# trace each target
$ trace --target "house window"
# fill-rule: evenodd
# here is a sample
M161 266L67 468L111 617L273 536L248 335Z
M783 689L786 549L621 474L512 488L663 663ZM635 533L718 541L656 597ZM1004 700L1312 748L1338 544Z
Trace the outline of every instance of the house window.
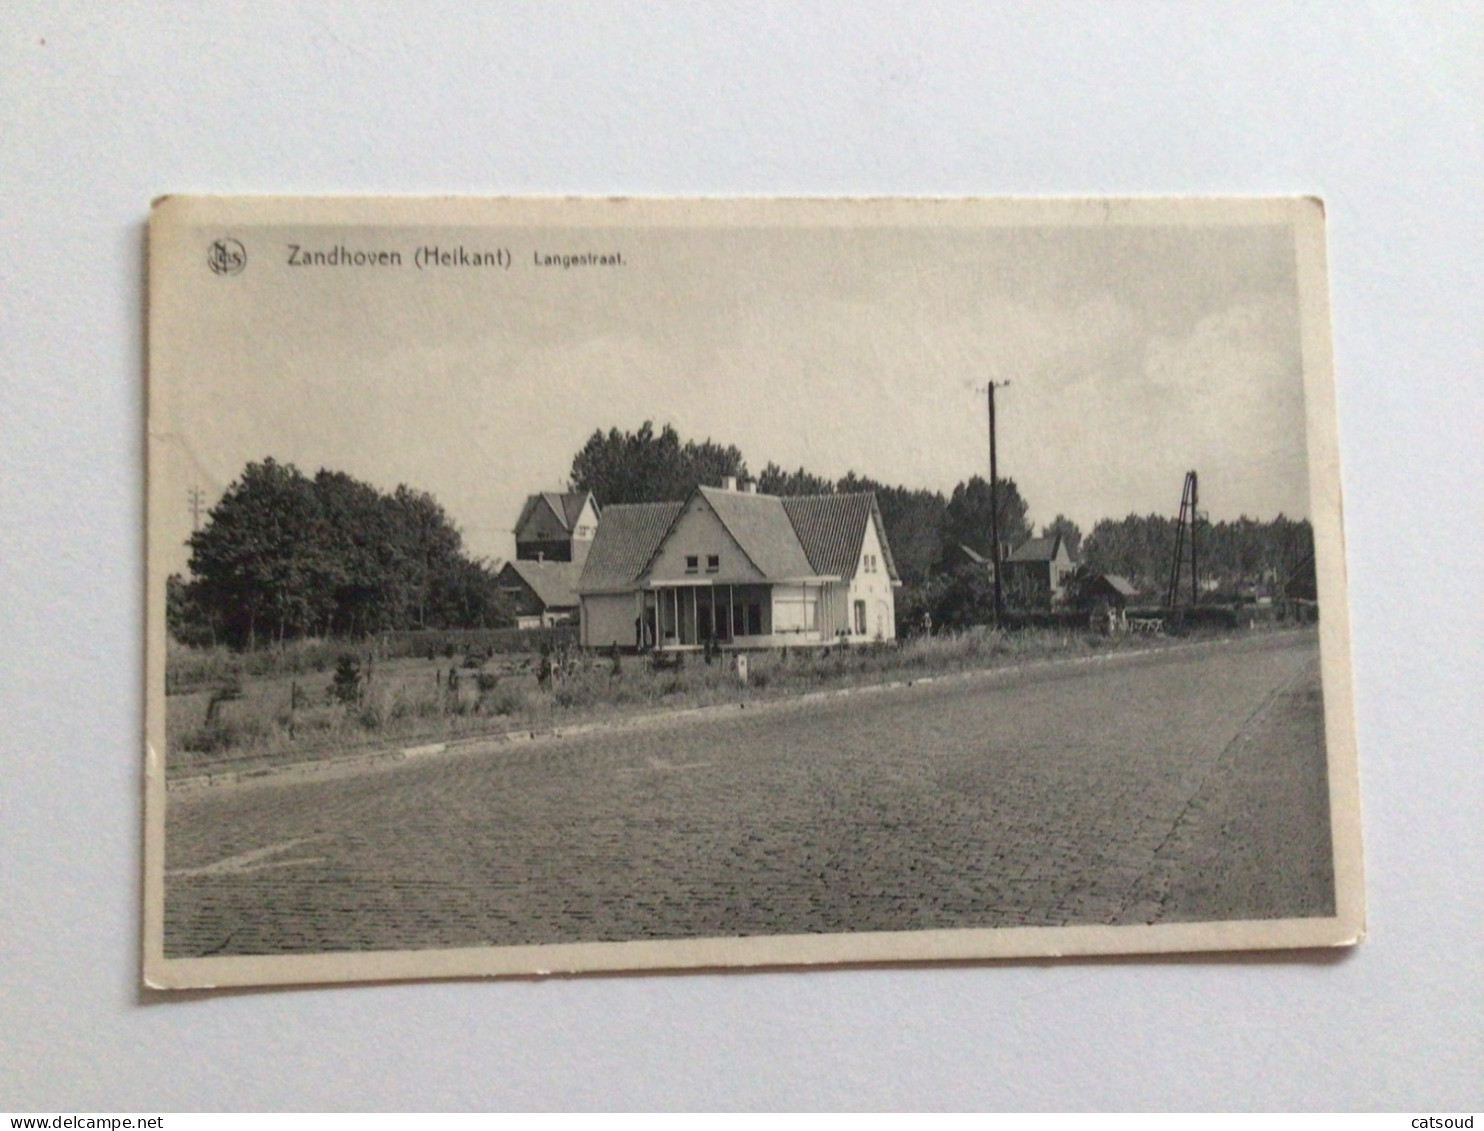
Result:
M762 612L761 605L757 603L751 603L746 605L738 604L735 608L735 624L738 635L756 636L762 634Z
M720 559L719 554L712 554L707 556L707 562L706 571L709 573L716 573L719 571Z
M857 635L865 635L867 631L866 620L866 605L865 601L858 600L854 602L854 618L855 626L854 630Z
M699 570L699 560L697 555L687 555L685 559L685 572L688 574L696 574Z

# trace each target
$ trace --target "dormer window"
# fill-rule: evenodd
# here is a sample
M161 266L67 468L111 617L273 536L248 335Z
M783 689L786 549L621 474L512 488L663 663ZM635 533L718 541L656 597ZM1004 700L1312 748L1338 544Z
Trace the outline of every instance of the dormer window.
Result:
M718 573L720 564L720 558L719 554L712 554L707 556L706 573Z
M687 574L696 574L699 570L699 560L697 555L687 555L685 559L685 570Z

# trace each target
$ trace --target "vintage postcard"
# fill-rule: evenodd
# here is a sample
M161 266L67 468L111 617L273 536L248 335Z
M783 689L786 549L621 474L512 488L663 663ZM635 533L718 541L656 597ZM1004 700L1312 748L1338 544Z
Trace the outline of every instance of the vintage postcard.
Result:
M443 976L1339 946L1364 935L1362 873L1323 214L1318 200L947 200L317 199L168 197L155 203L149 233L147 777L144 978L151 987L194 987Z

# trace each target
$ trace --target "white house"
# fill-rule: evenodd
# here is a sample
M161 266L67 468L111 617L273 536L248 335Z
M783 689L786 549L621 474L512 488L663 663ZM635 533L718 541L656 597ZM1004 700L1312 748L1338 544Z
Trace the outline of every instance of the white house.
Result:
M700 487L685 502L607 506L578 583L582 643L587 646L671 650L698 649L710 641L732 648L770 648L895 639L895 587L900 586L874 493L788 497L762 495L729 479L722 488Z

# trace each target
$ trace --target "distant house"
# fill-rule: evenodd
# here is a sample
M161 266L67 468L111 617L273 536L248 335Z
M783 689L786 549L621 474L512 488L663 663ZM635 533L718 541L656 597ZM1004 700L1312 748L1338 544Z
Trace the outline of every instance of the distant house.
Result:
M516 558L523 561L582 562L589 551L599 523L600 513L594 498L589 492L545 492L528 496L515 526Z
M548 627L577 620L579 608L576 586L583 567L580 563L566 561L528 560L517 559L506 563L497 575L497 587L516 617L516 626L521 629Z
M1032 538L1013 551L1003 563L1005 587L1023 600L1034 603L1055 603L1061 600L1077 565L1062 535L1057 534L1048 537Z
M900 585L874 493L787 497L762 495L729 479L722 488L700 487L684 502L615 505L606 508L577 587L581 605L581 640L586 646L668 650L698 649L710 642L733 648L770 648L895 639L895 587Z
M1100 573L1093 575L1082 583L1080 591L1081 600L1088 604L1101 602L1116 609L1122 609L1138 596L1138 591L1126 578L1115 574Z
M950 572L966 567L971 567L983 570L987 577L993 578L994 564L990 557L961 542L948 546L944 551L941 564L943 569Z

